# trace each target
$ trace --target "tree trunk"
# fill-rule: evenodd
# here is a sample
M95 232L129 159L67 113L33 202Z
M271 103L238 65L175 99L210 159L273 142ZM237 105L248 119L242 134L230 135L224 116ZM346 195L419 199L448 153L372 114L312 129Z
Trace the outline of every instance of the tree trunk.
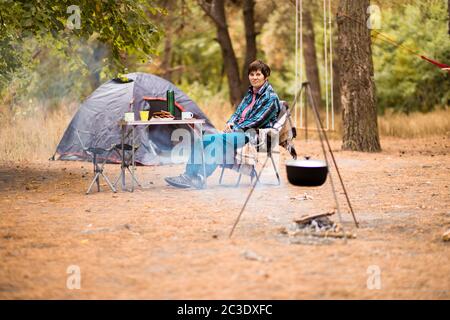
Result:
M248 65L256 59L257 53L256 40L256 36L254 16L254 8L255 4L254 0L244 0L243 7L244 24L245 28L246 42L246 54L244 63L242 67L242 71L241 82L242 80L241 89L241 96L245 93L249 85L248 74L247 75Z
M227 28L218 27L218 40L221 45L222 56L223 56L225 70L227 75L228 83L230 94L230 102L234 105L238 104L242 98L241 93L241 80L239 75L239 71L238 64Z
M162 77L163 78L171 82L172 82L172 70L171 66L172 48L172 30L169 28L167 28L165 34L164 49L163 58L161 63Z
M310 84L312 95L316 106L321 106L321 93L320 82L316 51L315 44L315 35L314 31L312 18L311 13L309 9L305 8L303 15L304 26L303 41L303 55L305 60L306 74L308 80Z
M341 100L340 79L340 71L339 56L335 50L333 53L333 62L332 60L333 68L333 102L334 106L335 114L341 112Z
M375 98L375 86L373 78L374 71L372 58L370 30L366 26L367 15L366 11L369 5L370 0L340 0L338 11L338 48L340 58L341 102L343 110L343 124L344 132L342 149L349 150L371 152L377 152L381 150L377 122L377 112ZM347 16L354 18L350 20Z
M242 99L241 90L241 79L240 79L238 63L236 57L228 30L225 11L224 0L213 0L209 2L203 1L198 1L204 11L210 16L216 25L217 29L217 38L221 48L225 71L227 75L228 84L230 93L230 102L234 105L238 104Z
M164 26L165 32L164 51L160 68L162 72L162 77L167 80L172 82L172 40L174 28L174 19L170 15L167 21ZM167 0L164 4L165 8L170 12L173 10L174 0Z

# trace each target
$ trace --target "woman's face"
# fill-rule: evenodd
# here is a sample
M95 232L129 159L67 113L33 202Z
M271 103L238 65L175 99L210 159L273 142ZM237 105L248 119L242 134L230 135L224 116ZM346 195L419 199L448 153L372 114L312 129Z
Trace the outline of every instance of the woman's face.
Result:
M251 85L255 88L260 88L264 83L266 79L261 70L256 70L258 71L251 71L249 74L249 80Z

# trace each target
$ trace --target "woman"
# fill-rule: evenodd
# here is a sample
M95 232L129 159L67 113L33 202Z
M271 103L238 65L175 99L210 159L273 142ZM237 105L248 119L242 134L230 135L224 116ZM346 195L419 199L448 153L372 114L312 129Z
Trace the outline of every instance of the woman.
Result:
M227 122L223 133L208 135L204 135L203 142L204 149L215 150L214 154L210 152L206 152L205 159L206 177L210 176L219 164L232 164L234 160L234 156L236 149L241 147L249 141L246 132L253 129L274 127L280 108L279 98L268 81L270 74L270 67L260 60L256 60L249 65L248 70L248 75L250 83L249 89L234 113ZM202 188L204 184L203 170L202 161L194 161L200 159L201 147L197 143L191 151L191 156L189 160L184 174L174 177L166 177L165 181L171 185L180 188L187 188L191 187Z

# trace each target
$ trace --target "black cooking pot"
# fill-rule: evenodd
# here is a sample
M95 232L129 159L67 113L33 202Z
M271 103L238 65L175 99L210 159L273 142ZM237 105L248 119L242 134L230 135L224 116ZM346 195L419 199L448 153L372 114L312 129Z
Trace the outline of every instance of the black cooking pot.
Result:
M328 168L325 161L317 160L306 159L304 160L290 160L286 162L287 176L290 183L294 185L301 186L319 186L324 184L326 180L328 172Z

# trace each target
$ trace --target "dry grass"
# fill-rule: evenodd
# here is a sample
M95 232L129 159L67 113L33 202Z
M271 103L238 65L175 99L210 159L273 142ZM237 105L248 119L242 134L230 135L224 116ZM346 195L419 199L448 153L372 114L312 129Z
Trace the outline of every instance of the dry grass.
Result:
M384 115L378 117L378 122L379 132L382 137L391 137L408 139L417 138L424 138L432 136L450 135L450 108L446 108L427 113L415 112L408 115L401 113L395 113L391 111L387 111ZM333 139L341 139L343 131L341 114L337 114L335 117L335 131L330 131L328 135ZM317 128L311 113L308 115L308 128ZM321 111L321 119L325 127L326 125L325 121L326 117L325 112ZM329 127L331 128L331 117Z
M389 136L403 138L423 138L435 135L450 135L450 108L438 110L424 114L419 112L408 114L410 115L388 112L378 119L379 128L381 136Z
M232 106L230 102L223 100L220 96L215 96L205 101L204 99L199 105L199 106L207 116L215 127L219 129L223 129L226 122L233 113L234 111Z
M17 161L22 161L45 160L52 156L64 132L73 115L64 111L58 111L44 115L38 113L32 116L16 116L8 121L2 121L0 131L0 162Z
M3 113L0 117L0 162L15 161L22 161L45 160L52 156L62 136L74 113L66 111L59 111L54 113L42 114L38 113L32 116L20 115L10 119ZM402 138L424 138L429 136L450 134L450 109L442 109L427 114L415 113L408 115L403 114L387 113L379 118L380 135ZM226 121L233 112L230 103L218 97L213 97L199 105L216 127L222 129ZM331 139L341 139L342 126L340 116L336 116L335 121L336 131L328 133ZM312 128L316 127L311 116L308 127ZM311 132L310 137L314 139L315 133ZM300 137L303 138L304 133L300 132Z

